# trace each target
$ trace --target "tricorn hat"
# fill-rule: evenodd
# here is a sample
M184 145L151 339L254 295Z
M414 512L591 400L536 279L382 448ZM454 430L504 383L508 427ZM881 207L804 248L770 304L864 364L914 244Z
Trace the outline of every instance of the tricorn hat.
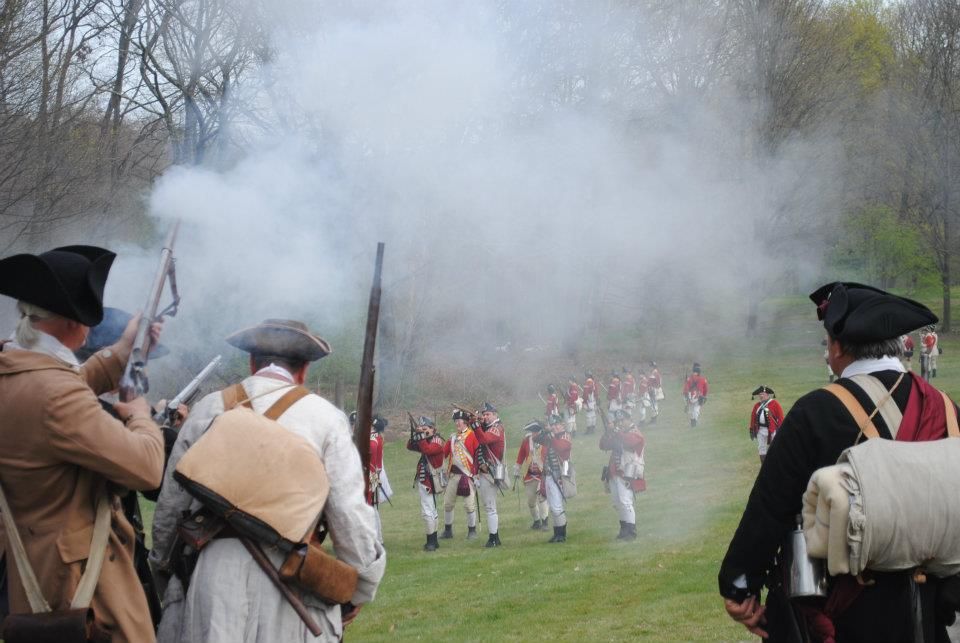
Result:
M417 421L418 426L435 427L435 422L431 417L421 415Z
M548 423L551 425L564 423L563 417L558 414L551 414L548 419Z
M378 433L383 433L387 427L389 423L387 419L379 415L375 415L372 421L372 430Z
M693 373L701 374L701 366L698 362L694 362L692 366L692 369Z
M614 412L614 416L615 420L630 419L632 416L630 411L626 409L619 409Z
M773 389L765 385L761 385L756 389L753 392L751 396L752 398L762 393L765 393L775 397L775 393Z
M547 387L547 391L551 393L555 392L555 388L553 384L549 384Z
M103 320L91 329L83 346L74 352L78 359L82 362L101 349L112 345L118 341L133 315L121 309L106 306L103 310ZM169 354L169 350L161 344L154 344L150 350L150 359L156 359Z
M822 320L829 335L836 340L858 344L867 344L897 338L904 334L938 321L937 317L924 305L913 300L891 294L873 287L851 282L830 282L811 293L810 298L817 306L818 319Z
M480 410L482 412L487 412L495 413L499 412L495 406L488 402L484 402Z
M452 416L452 420L459 420L470 421L470 414L466 411L458 408L453 411Z
M268 319L255 326L238 331L228 336L226 340L229 344L254 355L268 355L309 362L317 360L331 353L331 348L325 340L311 332L305 324L298 321L278 319Z
M541 423L537 420L532 420L524 426L523 430L526 432L539 432L543 431L543 427Z
M585 377L589 379L591 379L593 378L593 374L591 370L587 370L585 373Z
M0 260L0 293L37 306L90 327L96 326L103 318L103 293L108 274L116 255L111 251L91 246L76 245L61 247L37 255L27 254L14 255Z

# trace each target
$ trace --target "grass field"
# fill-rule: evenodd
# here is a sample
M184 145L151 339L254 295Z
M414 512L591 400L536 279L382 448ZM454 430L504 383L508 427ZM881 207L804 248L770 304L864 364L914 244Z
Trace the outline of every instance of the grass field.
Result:
M516 493L504 496L499 502L501 548L485 550L486 530L481 522L479 539L467 542L463 509L458 504L453 540L443 540L437 553L422 552L424 534L412 478L418 456L405 450L402 440L386 445L385 462L394 491L393 506L381 506L388 566L377 597L346 632L346 639L360 641L516 641L533 639L571 641L746 641L752 637L726 617L717 589L716 574L758 468L755 444L748 439L746 428L751 405L750 392L761 383L773 386L786 411L801 394L826 382L821 342L822 332L805 298L767 300L762 339L717 338L714 349L719 357L703 362L711 392L698 429L689 428L679 394L681 373L664 369L665 399L659 424L645 427L648 490L636 500L638 540L629 544L615 541L619 522L599 479L608 455L598 449L598 436L577 436L572 454L578 474L579 494L568 503L568 542L548 545L549 532L530 532L530 515ZM500 410L508 432L508 463L515 459L525 421L542 413L542 404L533 401ZM953 395L960 383L960 341L942 335L941 377L933 382ZM453 427L446 421L441 430L447 436ZM925 302L938 309L937 300Z

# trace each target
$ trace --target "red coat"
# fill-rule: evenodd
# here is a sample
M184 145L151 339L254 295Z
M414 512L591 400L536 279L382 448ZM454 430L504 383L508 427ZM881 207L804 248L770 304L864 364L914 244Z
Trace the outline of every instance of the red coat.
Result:
M697 393L699 397L706 397L708 392L708 386L706 378L693 372L687 379L683 388L683 393L685 397L692 391Z
M566 403L567 408L573 411L576 409L576 403L579 398L579 387L574 383L569 386L567 394Z
M521 443L516 460L516 464L522 466L529 456L530 463L522 481L539 481L542 477L542 470L539 463L544 461L547 455L545 446L534 443L534 435L528 434Z
M627 398L635 394L636 390L636 380L632 374L627 374L624 378L622 384L621 397Z
M549 395L547 399L545 413L548 418L551 415L559 414L558 399L557 395L558 394L554 393Z
M784 413L782 408L778 401L774 399L770 399L767 404L764 415L769 434L769 439L772 440L776 431L782 423L784 418ZM755 436L760 427L760 409L762 402L757 402L754 406L751 414L750 429L750 434Z
M572 442L566 432L561 432L553 436L548 438L547 442L541 447L544 449L543 458L544 456L545 467L549 467L549 459L551 451L559 460L561 464L570 459L572 448ZM540 490L541 495L546 496L546 480L548 476L544 475L541 479Z
M480 444L473 430L468 428L463 435L463 441L467 456L467 462L462 462L453 456L453 445L458 436L455 434L443 444L443 454L448 460L448 472L455 468L472 477L477 474L478 466L476 459L476 453Z
M498 461L502 462L505 448L505 430L501 422L498 419L493 425L487 428L478 428L474 430L474 435L476 436L479 443L485 445L489 453L495 457Z
M937 337L936 333L928 333L922 338L922 342L924 346L925 352L927 354L932 354L936 347L937 343Z
M592 378L588 378L585 382L583 389L583 394L585 402L590 402L591 399L596 400L596 384Z
M641 432L634 426L630 430L615 432L609 431L604 433L600 440L600 450L612 451L608 465L610 477L621 477L621 471L619 466L620 462L618 451L631 451L641 456L645 445L645 439ZM645 480L635 479L630 482L633 491L642 491L646 489Z
M647 377L641 376L638 382L637 393L642 398L647 395L650 387L649 381Z
M370 450L369 473L372 483L366 499L368 504L373 505L373 495L376 491L373 482L379 479L379 475L383 468L383 438L381 434L377 433L371 433L370 440Z
M444 454L444 440L439 436L435 434L432 437L419 440L408 440L407 447L408 450L418 452L424 455L430 466L434 469L438 469L443 466ZM433 490L432 477L431 472L425 469L423 457L418 460L415 479L421 482L428 490Z
M650 385L653 388L659 388L662 386L661 375L659 369L654 368L649 375Z
M914 350L915 346L914 341L910 335L906 335L904 339L903 344L905 350L910 351Z
M611 381L608 387L607 393L607 397L608 401L621 401L621 383L619 377L614 377Z

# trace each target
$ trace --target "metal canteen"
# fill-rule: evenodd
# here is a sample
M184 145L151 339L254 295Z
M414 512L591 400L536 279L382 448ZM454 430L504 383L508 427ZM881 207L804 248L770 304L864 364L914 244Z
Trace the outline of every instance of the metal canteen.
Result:
M784 589L789 598L805 598L826 597L828 593L826 563L824 559L812 558L808 555L806 542L802 527L802 517L798 515L796 528L789 535L783 549L784 557L783 569L784 573Z
M493 477L494 481L499 482L504 481L505 477L505 465L501 462L497 462L492 469Z
M561 467L561 473L562 477L569 477L570 473L570 464L569 460L562 462Z

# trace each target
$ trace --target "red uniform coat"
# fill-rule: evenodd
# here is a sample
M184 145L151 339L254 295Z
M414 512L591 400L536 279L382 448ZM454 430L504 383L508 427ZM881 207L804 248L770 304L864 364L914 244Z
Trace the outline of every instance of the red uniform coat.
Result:
M693 372L687 379L684 385L683 390L684 396L689 396L688 393L695 392L700 397L706 397L708 392L708 386L706 378Z
M479 443L485 445L489 454L495 457L498 461L502 462L505 448L505 430L499 419L491 426L486 428L480 427L475 429L474 433Z
M649 376L650 383L649 385L653 388L660 388L662 385L661 375L659 369L655 368L651 372Z
M937 337L936 333L929 333L923 337L922 341L924 348L924 352L927 354L932 354L936 347L937 341Z
M539 463L544 462L547 454L545 446L539 445L534 442L534 435L528 434L521 443L516 460L516 464L522 466L525 461L530 457L530 463L528 468L524 475L523 482L542 480L542 469Z
M627 374L623 379L621 391L621 397L626 399L635 394L636 390L636 380L632 374Z
M646 396L649 390L650 386L648 378L644 376L641 376L638 382L637 391L638 394L641 399Z
M583 394L585 402L588 403L592 401L596 401L596 384L592 378L587 378L583 387Z
M433 489L433 485L431 472L425 468L424 460L428 461L430 467L434 469L438 469L442 467L444 458L444 440L439 436L435 434L432 437L419 440L408 440L407 449L413 451L423 454L426 458L420 458L417 465L416 478L427 489L435 492L440 490Z
M776 431L782 423L784 418L784 413L782 408L778 401L774 399L770 399L766 405L765 412L763 413L765 422L764 425L768 428L769 436L768 440L772 440ZM760 408L763 402L757 402L754 406L751 415L750 428L750 432L752 436L756 435L760 427Z
M910 335L906 335L903 341L903 346L906 351L913 351L915 347L915 343Z
M561 464L570 459L572 448L572 443L567 432L564 431L551 435L543 446L545 467L549 467L549 460L551 453L556 456ZM546 496L546 481L547 475L541 477L540 488L541 495ZM560 482L558 478L557 482Z
M611 381L608 388L607 393L607 397L608 401L621 401L621 383L619 377L614 377Z
M558 394L554 393L549 395L547 399L545 413L548 418L551 415L559 415L558 399L557 395Z
M370 440L370 449L369 474L371 482L370 489L367 494L367 503L373 506L373 495L376 491L375 486L379 479L379 475L383 468L383 438L381 434L377 433L371 433Z
M576 410L576 403L579 398L579 387L574 383L569 386L566 401L566 406L570 411L575 412Z
M612 451L608 465L610 477L621 477L619 451L632 451L638 455L641 455L645 446L645 438L635 425L626 431L609 431L604 433L600 440L600 449L606 451ZM632 479L631 484L632 491L642 491L646 490L645 479Z
M462 437L466 451L469 457L467 463L462 463L453 456L453 444L457 438L457 434L452 435L444 444L443 449L443 454L448 460L448 472L454 469L471 477L475 476L477 472L476 452L480 444L473 430L468 428L464 432Z

